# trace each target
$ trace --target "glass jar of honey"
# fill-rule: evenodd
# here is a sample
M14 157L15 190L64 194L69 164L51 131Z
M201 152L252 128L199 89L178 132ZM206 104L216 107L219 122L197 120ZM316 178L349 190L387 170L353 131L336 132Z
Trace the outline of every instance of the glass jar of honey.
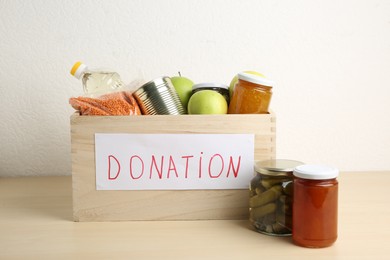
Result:
M338 193L338 184L337 177L339 173L337 169L332 167L320 165L302 165L294 168L294 189L292 234L293 242L299 246L316 248L327 247L333 244L337 238Z
M269 113L269 107L272 95L272 87L274 86L274 82L265 78L255 75L243 72L238 73L238 81L235 86L229 107L228 112L230 114L262 114Z
M257 162L255 165L256 176L251 180L250 187L249 209L250 215L250 221L255 230L261 233L278 236L291 236L292 215L293 175L293 170L296 166L304 164L302 162L291 160L285 160L279 159L277 160L269 160Z

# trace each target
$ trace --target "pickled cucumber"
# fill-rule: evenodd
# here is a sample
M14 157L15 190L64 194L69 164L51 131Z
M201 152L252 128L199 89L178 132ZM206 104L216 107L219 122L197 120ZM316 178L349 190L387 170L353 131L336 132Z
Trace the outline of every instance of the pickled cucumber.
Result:
M258 195L264 192L264 189L261 187L257 187L255 190L256 194Z
M287 215L292 215L292 198L288 196L284 195L281 195L279 199L279 205L278 205L281 211L282 212Z
M265 232L266 231L268 233L280 234L284 234L290 231L289 230L289 229L277 222L266 226Z
M249 201L249 205L252 209L253 208L259 207L273 201L277 200L281 194L282 188L281 186L277 185L276 185L260 194L255 196L251 197Z
M289 180L284 178L279 178L273 179L269 178L271 179L265 179L261 180L261 184L264 188L269 189L273 186L277 184L280 184Z
M260 207L254 208L251 209L250 214L251 219L255 220L259 219L264 216L269 214L275 212L276 208L276 204L274 203L269 203Z

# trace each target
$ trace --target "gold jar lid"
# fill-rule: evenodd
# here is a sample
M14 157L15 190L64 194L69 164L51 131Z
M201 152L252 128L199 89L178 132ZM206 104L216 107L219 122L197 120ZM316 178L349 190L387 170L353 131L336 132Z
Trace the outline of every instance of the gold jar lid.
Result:
M293 172L294 168L300 165L302 165L305 163L298 161L294 160L280 159L273 159L275 160L271 160L259 161L255 163L255 171L258 173L266 175L279 176L284 176L291 175Z

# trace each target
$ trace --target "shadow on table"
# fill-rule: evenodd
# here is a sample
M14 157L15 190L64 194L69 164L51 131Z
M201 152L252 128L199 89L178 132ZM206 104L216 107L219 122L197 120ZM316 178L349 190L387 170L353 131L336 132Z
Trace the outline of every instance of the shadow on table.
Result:
M291 236L274 236L261 233L256 231L249 221L250 220L242 220L244 221L240 221L234 222L234 224L239 226L242 228L247 230L248 231L248 235L255 236L259 236L264 243L266 240L271 243L274 241L274 242L286 244L293 245L291 238Z

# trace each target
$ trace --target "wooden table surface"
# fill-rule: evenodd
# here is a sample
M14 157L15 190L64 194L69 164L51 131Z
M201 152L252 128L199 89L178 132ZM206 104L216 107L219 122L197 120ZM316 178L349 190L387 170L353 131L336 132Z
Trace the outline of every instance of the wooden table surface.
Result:
M342 173L339 179L339 238L332 247L321 249L309 249L296 246L291 242L291 237L274 237L261 234L252 230L246 220L236 221L146 221L124 222L72 222L71 177L44 177L0 178L0 259L316 259L390 259L390 172L355 172L353 173Z

